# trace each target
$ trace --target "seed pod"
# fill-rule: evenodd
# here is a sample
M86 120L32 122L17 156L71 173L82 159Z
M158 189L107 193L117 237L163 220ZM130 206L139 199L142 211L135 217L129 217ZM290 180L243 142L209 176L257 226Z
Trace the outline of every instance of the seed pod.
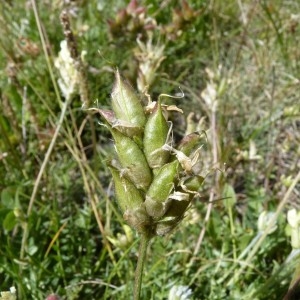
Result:
M110 125L110 127L115 128L118 130L123 134L129 137L142 136L143 128L141 127L136 126L131 123L117 119L113 111L107 110L98 109L98 111L105 120L108 125Z
M166 150L172 151L176 156L177 159L181 166L185 171L185 172L189 173L192 171L193 165L193 161L181 151L179 151L166 144L162 147Z
M177 172L179 164L178 161L174 161L162 167L158 172L154 178L146 194L145 206L146 206L147 213L151 216L155 218L159 218L164 215L168 208L168 198L171 192L174 187L174 182L177 176Z
M143 131L143 128L141 127L135 126L128 122L117 119L113 122L112 127L113 128L115 128L123 134L128 137L134 138L136 137L141 139Z
M128 122L138 127L144 127L146 121L146 117L143 108L142 104L138 98L135 92L128 84L121 80L120 74L116 70L116 78L112 93L111 95L112 99L112 107L117 119Z
M144 203L142 203L137 209L131 210L126 210L123 216L125 221L139 232L149 232L150 224L151 224L151 220L146 211Z
M169 200L173 200L181 202L182 201L190 201L190 193L179 191L174 191L174 193L170 194L169 199Z
M121 210L124 213L128 208L128 210L132 210L138 208L143 202L144 201L142 196L138 189L136 188L134 184L123 176L121 176L120 171L115 168L111 166L109 168L112 174L113 180L114 180L115 192L116 198Z
M112 128L111 132L115 141L115 146L118 156L119 160L121 164L124 169L124 173L135 185L139 189L146 191L150 184L152 180L152 174L145 157L142 151L136 143L131 139L122 134L117 130Z
M169 155L169 151L162 149L163 146L166 142L168 134L169 128L168 124L162 112L161 103L157 102L152 113L149 117L147 121L145 126L143 144L144 142L144 152L149 165L152 168L158 168L164 165L168 161Z
M190 194L190 195L184 196L184 198L183 200L173 199L170 200L169 208L164 217L171 217L182 218L193 197L194 196Z
M116 198L124 217L125 221L140 232L144 230L145 226L146 226L150 223L150 219L146 211L144 203L143 204L144 199L139 191L132 182L125 178L126 177L121 176L120 171L110 165L110 170L112 174L114 182Z
M180 142L177 148L178 148L178 150L182 152L187 156L189 156L197 146L198 149L201 137L198 132L194 132L184 137Z
M110 110L97 109L97 110L100 114L105 120L109 125L112 125L114 121L115 123L116 118L114 112Z
M155 231L157 235L162 236L163 236L169 233L173 230L175 229L175 228L181 220L181 218L171 218L164 221L161 221L157 223Z
M181 185L182 189L187 192L197 193L201 186L205 178L199 175L195 175L190 177L189 177L183 180L183 182Z

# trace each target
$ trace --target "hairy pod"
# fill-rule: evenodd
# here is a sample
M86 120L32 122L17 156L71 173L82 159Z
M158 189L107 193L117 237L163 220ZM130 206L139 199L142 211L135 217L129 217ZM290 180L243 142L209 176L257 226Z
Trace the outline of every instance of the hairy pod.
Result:
M115 146L119 160L121 164L124 169L124 173L135 185L139 189L146 191L150 184L152 180L152 174L147 162L144 154L137 144L133 140L126 136L122 134L116 129L112 128L111 132L115 141Z
M166 144L162 147L166 150L168 150L174 153L175 154L178 161L183 169L186 173L191 173L193 166L193 162L191 158L190 158L181 151L177 150ZM196 158L197 160L197 157Z
M143 132L143 128L141 127L135 126L130 123L117 119L112 123L112 128L115 128L123 134L127 136L128 137L141 139Z
M146 211L143 198L140 192L131 181L122 176L120 171L115 168L111 166L109 167L113 177L115 189L115 193L118 204L120 208L123 213L123 216L127 223L136 229L140 232L144 230L144 227L150 223L150 219Z
M143 128L146 122L146 118L142 104L138 98L135 92L126 82L122 81L120 75L118 71L116 71L116 78L114 86L111 94L112 100L112 107L117 119L133 124L135 126Z
M106 122L110 127L115 128L123 134L129 137L135 137L142 136L143 130L143 128L141 127L136 126L131 123L117 119L114 112L109 110L105 110L99 109L99 112Z
M140 233L145 232L149 232L149 229L151 225L151 220L147 213L144 203L142 203L138 208L131 210L128 209L124 212L123 217L126 222L133 227Z
M169 127L167 122L162 112L161 103L157 102L151 115L149 116L145 126L143 143L144 145L144 152L149 165L152 168L158 168L164 165L168 161L169 157L169 151L162 149L163 146L166 142L168 135Z
M120 208L123 213L127 210L132 210L137 208L142 204L144 200L140 192L132 182L123 176L122 176L120 171L114 167L110 166L109 168L112 174L113 180L114 181L115 193L118 204Z
M163 236L169 233L173 230L175 229L175 228L181 220L181 218L172 218L168 219L167 217L167 220L161 221L156 224L156 226L155 233L160 236Z
M182 189L187 192L196 193L198 192L205 178L199 175L195 175L190 177L189 177L183 180L183 182L181 185Z
M169 208L164 217L171 217L182 218L194 195L188 194L187 193L187 197L184 196L182 200L176 199L170 199L170 201Z
M174 161L168 164L167 164L160 168L160 169L155 176L146 194L145 206L146 206L147 213L151 216L155 218L159 218L164 215L168 208L168 198L170 194L174 187L174 182L177 178L177 172L179 164L178 161Z
M199 147L199 145L201 138L200 134L198 132L194 132L194 133L189 134L182 139L178 145L177 149L182 152L187 156L191 155L194 150Z

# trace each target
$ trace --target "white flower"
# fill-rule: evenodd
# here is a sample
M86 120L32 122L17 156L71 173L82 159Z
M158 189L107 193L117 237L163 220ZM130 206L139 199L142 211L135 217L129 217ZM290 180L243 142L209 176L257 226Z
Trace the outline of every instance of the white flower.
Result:
M180 286L174 285L169 292L168 299L169 300L187 300L191 299L190 296L192 295L192 291L188 286L184 286L178 285Z
M60 74L60 78L58 79L58 83L63 95L67 99L68 99L76 92L78 83L78 73L74 66L74 61L70 54L70 52L67 46L67 42L68 41L64 40L60 43L61 49L59 55L55 60L54 64L57 69L59 70Z
M129 225L124 224L122 226L125 234L121 233L117 233L116 237L111 236L107 236L107 239L117 248L122 249L120 250L125 250L132 244L133 240L133 232Z
M136 49L134 54L139 63L138 68L138 73L137 84L139 91L144 92L147 86L151 85L154 81L156 77L158 69L161 63L165 58L163 54L165 46L157 44L155 46L152 42L152 37L149 37L148 41L144 44L139 38L137 39L138 49Z
M269 226L270 222L273 218L274 214L274 212L269 212L263 211L260 215L258 219L258 223L257 224L259 232L264 232L267 228ZM275 222L272 227L269 229L268 234L270 234L274 232L277 228L277 226Z
M18 299L16 297L16 291L15 287L11 287L10 290L11 291L0 292L0 300L14 300Z
M290 210L287 213L287 219L289 224L292 228L296 228L299 227L300 223L300 212L297 213L296 209L295 208Z
M212 111L216 111L217 107L217 93L216 86L214 83L210 82L211 83L207 83L207 85L205 89L201 92L201 96L204 100L208 108L212 110Z
M300 249L300 212L297 212L296 209L292 209L288 211L287 216L287 220L290 226L291 230L291 244L294 249Z
M250 140L249 151L249 160L259 160L263 158L261 156L257 154L257 149L255 144L254 141Z

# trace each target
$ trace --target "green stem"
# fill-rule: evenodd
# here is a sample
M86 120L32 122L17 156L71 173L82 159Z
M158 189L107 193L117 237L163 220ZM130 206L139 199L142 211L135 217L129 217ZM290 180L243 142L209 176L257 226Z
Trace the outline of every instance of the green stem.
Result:
M143 271L146 255L148 244L150 237L151 236L146 233L143 233L141 236L139 251L139 253L137 265L135 273L134 293L134 300L139 300L140 298L140 294L142 282Z

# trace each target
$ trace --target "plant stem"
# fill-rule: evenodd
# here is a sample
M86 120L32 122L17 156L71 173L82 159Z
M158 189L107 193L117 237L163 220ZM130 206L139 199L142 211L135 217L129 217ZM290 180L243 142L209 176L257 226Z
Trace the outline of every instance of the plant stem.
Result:
M141 236L140 243L138 260L136 269L135 274L134 293L134 300L139 300L140 298L140 294L142 282L143 272L144 264L146 256L147 249L149 240L150 240L150 235L146 233L143 233Z

